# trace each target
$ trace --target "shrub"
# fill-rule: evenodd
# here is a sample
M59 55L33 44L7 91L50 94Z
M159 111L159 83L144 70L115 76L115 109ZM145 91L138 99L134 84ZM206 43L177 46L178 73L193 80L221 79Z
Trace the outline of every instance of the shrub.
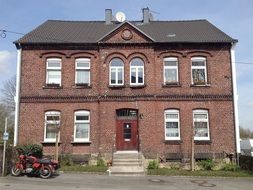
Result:
M73 161L71 155L69 154L64 154L66 155L62 155L61 158L60 164L63 166L72 166L73 165Z
M147 168L150 169L158 169L158 162L155 160L151 160L153 161L149 161L148 166Z
M100 157L97 161L97 166L102 167L106 166L105 161L101 158Z
M225 164L225 166L223 168L224 171L239 171L240 169L240 167L239 166L235 164L229 163L230 164Z
M205 170L212 170L215 164L214 164L213 160L209 159L205 160L198 161L198 165L200 166Z
M41 145L35 144L29 144L25 145L18 145L16 148L17 151L19 155L23 154L26 155L32 155L38 158L42 158L43 154L43 149Z

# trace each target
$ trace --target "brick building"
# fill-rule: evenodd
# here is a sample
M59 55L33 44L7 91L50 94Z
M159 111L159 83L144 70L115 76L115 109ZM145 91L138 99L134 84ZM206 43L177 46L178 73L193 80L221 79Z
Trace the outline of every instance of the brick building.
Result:
M163 157L169 160L189 160L191 153L192 139L194 138L195 158L223 157L227 154L235 154L239 152L238 145L238 127L234 56L234 45L237 41L224 33L206 20L174 21L153 21L148 9L143 9L143 21L114 21L111 10L106 10L106 21L65 21L49 20L15 42L18 52L18 74L15 131L15 144L34 143L41 143L45 153L52 154L54 150L57 127L59 127L59 150L61 154L84 155L95 155L100 153L110 158L112 152L120 150L136 150L143 153L145 157L150 158Z

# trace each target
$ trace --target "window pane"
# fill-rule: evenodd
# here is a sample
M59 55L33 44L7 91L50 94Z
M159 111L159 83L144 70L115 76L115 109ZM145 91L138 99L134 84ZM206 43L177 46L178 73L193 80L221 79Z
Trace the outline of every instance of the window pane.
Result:
M87 115L77 115L76 118L76 120L89 120L89 116Z
M111 68L111 84L116 84L116 68Z
M166 119L178 119L178 114L166 114Z
M46 138L56 138L56 133L58 125L54 124L47 124L46 127Z
M77 79L77 83L82 84L82 83L89 84L89 79L90 71L88 70L77 70L77 77L76 75Z
M60 84L61 80L61 71L49 71L51 70L47 71L48 73L48 83Z
M192 61L192 66L205 66L205 62L203 61Z
M193 83L205 83L205 69L193 69L192 72L193 79Z
M48 61L48 67L59 67L60 69L61 65L60 63L62 62L58 61L60 62L54 61Z
M131 83L136 83L136 68L131 68Z
M177 69L165 69L165 82L169 82L167 83L173 82L177 82Z
M143 59L138 58L134 58L131 62L131 66L144 66L144 64L142 60Z
M178 122L166 122L166 136L169 137L177 137L179 136L178 127Z
M123 68L123 61L122 60L118 58L113 58L115 59L112 59L110 66L122 66Z
M118 84L123 84L123 68L118 68Z
M195 112L194 117L196 119L205 119L203 120L207 119L207 114L203 113L204 114L196 114Z
M167 66L177 66L177 61L165 61L164 65Z
M60 120L60 116L55 116L57 115L53 116L55 115L51 115L47 116L47 121L59 121Z
M138 83L143 83L143 68L138 68Z
M88 68L89 68L89 62L77 62L77 67Z
M77 123L76 126L76 138L86 138L86 139L88 138L89 130L89 124L83 123Z
M195 132L195 137L208 137L208 131L207 122L194 122Z

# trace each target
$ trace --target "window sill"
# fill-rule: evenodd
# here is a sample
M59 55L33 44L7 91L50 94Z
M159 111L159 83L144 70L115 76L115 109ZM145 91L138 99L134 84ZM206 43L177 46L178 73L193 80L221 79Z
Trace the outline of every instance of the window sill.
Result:
M40 143L43 144L54 144L55 146L56 142L50 141L44 141ZM61 144L63 142L58 142L58 144Z
M145 88L147 86L145 84L135 85L132 84L131 86L130 84L130 88L135 88L133 89L141 88Z
M64 87L59 85L53 85L47 84L41 87L44 89L61 89Z
M85 141L81 142L76 141L72 141L71 144L91 144L93 142L89 141Z
M108 85L108 88L113 88L118 89L125 88L125 85Z
M72 86L72 88L81 89L88 89L93 87L90 85L84 85L76 84Z
M197 145L203 145L212 144L212 141L210 140L194 140L194 143Z
M166 84L162 84L163 89L164 88L176 87L180 87L182 86L178 83L170 83Z
M190 87L211 87L211 85L209 84L191 84Z
M183 143L183 141L181 140L168 140L168 139L164 141L165 144L174 145L179 145Z

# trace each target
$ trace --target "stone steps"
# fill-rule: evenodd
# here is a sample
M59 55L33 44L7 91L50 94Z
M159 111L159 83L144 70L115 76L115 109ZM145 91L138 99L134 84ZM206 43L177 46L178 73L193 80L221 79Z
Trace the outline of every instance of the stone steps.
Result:
M112 167L109 168L109 174L112 175L121 175L136 176L145 175L145 171L142 162L142 154L136 151L117 151L119 152L115 152L113 156L113 160Z

